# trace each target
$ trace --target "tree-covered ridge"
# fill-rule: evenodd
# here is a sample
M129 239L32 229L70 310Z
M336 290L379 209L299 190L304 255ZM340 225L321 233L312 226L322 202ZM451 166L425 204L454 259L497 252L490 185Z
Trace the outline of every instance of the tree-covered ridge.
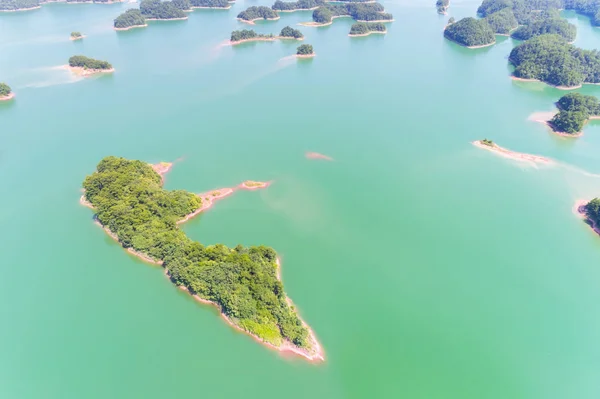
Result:
M0 11L11 11L29 9L36 8L40 6L40 0L0 0Z
M324 5L326 3L322 0L301 0L294 2L284 2L280 0L276 0L272 7L273 10L280 11L308 10Z
M10 86L5 83L1 83L0 81L0 97L5 97L11 94L12 92L12 88L11 90Z
M563 37L566 41L571 42L575 40L577 32L575 25L571 24L567 21L559 17L557 18L547 18L536 21L534 21L527 25L521 26L511 34L512 37L519 40L528 40L533 37L545 34L557 34Z
M585 215L590 221L594 223L594 227L600 225L600 198L594 198L584 206Z
M236 18L246 21L251 21L261 19L276 19L280 16L275 11L268 7L264 6L251 6L244 11L240 12Z
M301 31L298 30L290 27L291 26L287 26L283 28L282 29L279 36L283 38L287 38L302 39L304 36Z
M271 34L259 34L253 30L243 29L245 30L240 30L232 31L230 40L232 43L241 41L245 40L249 40L262 38L267 39L272 39L275 37Z
M508 35L510 32L518 27L518 23L511 9L506 8L489 15L485 18L493 31L497 34Z
M469 47L483 46L495 43L495 35L487 20L483 19L480 20L475 18L467 17L447 26L443 33L445 37L462 45Z
M85 69L102 70L107 70L112 69L112 65L106 61L98 60L81 55L77 55L69 58L69 67L80 67Z
M331 22L333 17L340 16L349 16L358 21L391 21L393 18L392 14L384 13L384 7L379 3L350 3L346 4L336 3L327 3L327 4L313 11L312 17L314 22L321 24L326 24Z
M297 49L297 55L304 55L302 56L312 55L314 54L314 50L312 45L308 44L301 44Z
M527 24L540 18L542 12L552 9L558 9L563 8L563 0L484 0L476 12L483 17L486 17L494 13L504 9L509 9L513 11L513 13L519 24Z
M288 341L302 348L310 349L309 334L293 308L289 305L281 282L277 276L276 254L274 250L263 246L246 248L238 245L234 250L220 244L206 247L188 238L177 226L176 222L201 206L198 196L182 190L168 191L161 188L161 177L146 163L108 156L98 164L97 171L84 180L85 197L95 208L98 221L117 236L121 245L163 262L163 266L168 269L172 281L204 299L215 302L232 323L274 345L279 345L284 341Z
M581 132L585 124L591 116L596 116L600 115L600 101L594 96L583 95L578 93L570 93L560 98L557 104L559 111L548 123L555 131L573 134Z
M118 29L124 29L136 26L146 26L146 21L144 17L139 9L128 9L114 20L114 27Z
M385 33L387 30L386 25L380 22L370 23L360 22L352 25L349 34L352 36L365 35L371 32L378 32Z
M186 14L180 9L171 1L151 0L142 0L140 4L140 10L142 15L147 19L174 19L187 18Z
M191 3L192 7L199 7L226 8L230 8L230 3L226 0L191 0Z
M515 67L514 75L520 78L537 79L555 86L577 86L583 83L600 83L600 55L597 50L583 50L572 45L559 35L546 34L534 37L514 48L510 53L509 60Z
M449 7L449 0L437 0L436 3L437 12L441 14L445 14L447 11Z

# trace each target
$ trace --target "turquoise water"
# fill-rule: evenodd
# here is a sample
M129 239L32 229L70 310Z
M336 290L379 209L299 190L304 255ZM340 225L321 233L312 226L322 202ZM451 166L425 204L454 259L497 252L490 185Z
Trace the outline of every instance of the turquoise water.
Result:
M441 33L448 18L474 15L479 0L452 1L449 16L438 16L432 1L384 1L384 6L396 17L386 36L347 38L351 20L339 19L327 28L301 28L318 57L301 63L287 57L295 52L296 42L261 42L232 48L220 46L233 29L248 28L234 19L239 11L264 2L237 2L230 11L195 11L187 21L151 23L148 28L116 33L111 20L131 5L49 4L34 12L0 15L0 80L9 83L17 94L16 101L0 104L0 178L4 187L0 202L2 277L0 281L0 398L168 398L193 397L306 398L600 398L600 266L600 239L571 213L574 200L599 195L600 122L589 123L582 138L569 140L550 134L543 125L526 120L532 112L549 110L563 92L541 84L510 81L507 57L515 42L502 37L494 47L470 51L444 40ZM206 244L272 245L282 257L285 288L325 348L327 362L317 365L271 351L227 326L212 307L202 306L170 284L159 269L132 258L91 221L92 213L78 204L81 181L106 154L156 162L180 159L167 177L166 188L199 192L235 185L246 179L275 181L267 190L236 193L184 227L190 236ZM66 72L54 68L76 53L110 61L116 68L114 75L76 81ZM509 149L551 157L559 164L535 169L474 148L469 142L486 137ZM579 32L576 44L585 48L600 48L600 31L591 27L587 18L567 13ZM310 20L310 12L283 14L280 21L256 24L256 31L275 34L284 26ZM334 162L305 160L306 150L333 156ZM67 40L72 29L89 36L79 43ZM586 86L579 92L600 96L600 86Z

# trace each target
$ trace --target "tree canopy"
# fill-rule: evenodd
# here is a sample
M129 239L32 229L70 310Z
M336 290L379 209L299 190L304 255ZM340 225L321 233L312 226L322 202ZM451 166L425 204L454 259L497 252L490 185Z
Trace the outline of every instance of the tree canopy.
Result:
M240 12L237 17L238 18L247 21L251 21L259 19L274 19L278 18L278 13L268 7L264 6L251 6L244 11Z
M370 32L386 32L387 30L386 25L380 22L370 23L360 22L352 25L349 34L352 35L364 35Z
M0 97L5 97L9 95L12 91L10 87L5 83L0 83Z
M506 35L510 33L513 29L517 28L518 24L516 19L512 10L508 8L503 9L498 11L487 16L486 19L488 23L492 29L496 34L502 34Z
M198 196L183 190L168 191L161 188L161 177L146 163L114 157L106 157L98 164L96 172L86 177L83 183L86 198L95 208L97 220L114 234L124 248L131 248L154 259L163 261L163 266L168 269L173 282L187 288L190 292L219 305L223 313L236 325L268 342L278 345L287 340L300 347L309 349L308 333L295 311L287 302L282 283L277 277L276 252L266 246L248 247L238 246L232 249L220 244L206 247L190 239L177 226L176 222L200 207L201 201Z
M291 26L287 26L283 28L282 29L279 36L288 38L287 37L296 39L300 39L304 37L304 36L301 31L298 30L290 27Z
M314 54L313 46L309 44L301 44L297 49L297 55L310 55Z
M151 0L142 0L140 4L140 10L143 16L148 19L172 19L185 18L186 14L180 9L171 1Z
M447 26L444 32L445 37L465 46L475 46L488 45L495 42L495 36L494 32L487 21L484 19L478 19L467 17Z
M119 29L123 29L128 28L134 26L145 26L146 22L144 17L139 9L128 9L114 20L114 27Z
M520 27L512 33L512 37L519 40L528 40L533 37L545 34L557 34L563 37L566 41L570 42L574 41L577 33L575 25L571 24L567 21L559 17L557 18L546 18L541 20L530 22L532 23Z
M278 11L306 10L321 6L326 3L322 0L301 0L294 2L284 2L280 0L276 0L271 9Z
M230 6L229 2L226 0L191 0L191 3L192 7L203 7L224 8L229 8Z
M69 58L69 66L74 67L81 67L86 69L90 69L105 70L112 69L112 65L106 61L98 60L81 55L77 55Z
M515 66L514 75L521 78L536 79L558 86L575 86L585 83L600 83L600 55L597 50L583 50L572 45L559 35L553 34L546 34L531 38L513 49L510 54L509 59Z
M600 115L600 101L594 96L583 95L578 93L569 93L558 100L557 105L559 109L559 113L550 121L550 126L556 131L574 134L581 132L583 127L590 117Z

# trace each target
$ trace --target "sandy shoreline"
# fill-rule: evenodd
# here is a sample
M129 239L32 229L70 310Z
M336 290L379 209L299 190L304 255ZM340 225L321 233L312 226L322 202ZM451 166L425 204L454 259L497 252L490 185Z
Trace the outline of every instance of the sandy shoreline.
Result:
M114 30L117 31L127 31L132 29L139 28L147 27L148 25L149 24L145 24L141 25L133 25L129 27L123 28L118 28L114 27Z
M556 130L550 120L560 111L549 111L547 112L536 112L530 115L528 119L535 122L541 123L547 126L553 133L563 137L574 138L583 136L584 134L583 130L576 133L572 133L564 132ZM591 120L600 120L600 116L596 115L588 116L588 119L584 125Z
M15 93L14 92L10 92L8 95L4 96L0 96L0 101L8 101L14 98L15 97Z
M280 19L280 16L276 17L278 18L257 18L250 20L245 20L240 18L236 18L238 21L252 25L255 25L255 21L263 20L270 21L275 21Z
M483 45L471 46L467 46L452 39L444 35L444 38L456 44L469 49L476 49L483 48L495 45L496 43L495 39L494 42L487 44Z
M495 143L491 146L482 143L482 141L478 140L471 143L479 148L481 148L493 152L502 156L508 158L515 160L530 162L535 163L540 163L549 165L554 163L554 161L548 158L540 156L528 154L521 153L512 151L499 146Z
M239 189L252 190L262 189L266 188L272 183L271 181L267 182L263 182L247 180L248 181L245 181L239 185L238 186Z
M232 46L233 46L244 43L262 41L266 41L270 42L278 40L296 40L301 41L305 39L303 38L299 38L280 36L274 36L268 38L262 37L247 39L245 39L237 41L231 41L231 40L226 44Z
M329 161L333 161L333 158L323 154L315 152L307 152L306 151L305 156L307 159L317 159Z
M349 37L364 37L368 36L372 34L385 34L387 33L387 29L386 31L370 31L366 33L362 34L348 34Z
M75 37L70 37L71 42L72 41L75 41L80 40L88 36L84 35L81 35L83 36Z
M553 87L560 90L574 90L582 87L584 85L582 84L575 86L556 86L538 79L520 78L513 75L511 75L511 79L515 81L530 82L538 82L543 83L551 87Z
M303 59L308 59L316 57L316 53L312 53L314 54L295 54L296 58Z
M40 6L34 6L36 7L25 8L10 10L0 10L0 13L4 12L8 13L9 12L16 12L29 11L39 9L42 7Z
M63 69L67 69L76 75L86 77L98 74L105 73L112 73L116 70L114 68L106 69L87 69L83 67L72 67L68 65L65 65L60 68Z

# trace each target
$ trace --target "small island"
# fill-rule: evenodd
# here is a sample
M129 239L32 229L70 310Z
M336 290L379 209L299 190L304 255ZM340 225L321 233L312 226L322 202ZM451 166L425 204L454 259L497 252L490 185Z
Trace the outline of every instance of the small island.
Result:
M321 0L301 0L294 2L284 2L280 0L276 0L271 8L278 12L292 12L299 11L314 10L321 6L325 5L325 1Z
M114 157L106 157L99 163L95 172L85 178L83 183L84 193L79 202L95 211L94 220L114 239L132 254L145 261L163 266L166 275L174 285L187 292L200 302L216 306L225 320L233 327L250 335L259 342L277 350L291 352L312 361L324 361L324 353L310 327L301 319L291 301L286 295L280 276L280 263L276 252L271 248L264 246L244 247L240 245L230 248L222 244L206 246L192 240L177 226L200 211L208 209L214 200L231 194L235 189L222 189L199 195L182 190L167 191L162 186L162 176L146 163ZM248 181L243 184L253 187L264 187L265 183Z
M312 16L313 21L301 23L301 25L308 26L315 26L317 27L330 25L335 18L351 17L358 22L393 22L393 15L384 12L384 7L379 3L362 3L352 2L348 3L330 2L314 10Z
M252 6L238 14L237 19L245 23L254 24L254 21L261 20L277 20L280 18L276 11L268 7L264 6Z
M554 133L566 137L578 137L583 135L583 128L589 120L600 119L600 101L594 96L583 95L578 93L569 93L559 99L556 104L559 111L556 113L540 118L530 118L536 121L545 124L551 128Z
M447 14L447 11L449 7L449 0L437 0L436 3L437 12L444 15Z
M241 183L238 187L241 189L249 190L253 190L262 189L268 187L270 184L270 182L263 182L248 180Z
M236 30L231 33L230 44L235 45L247 42L258 41L273 41L276 39L273 34L259 34L253 30L249 30L243 29L245 30Z
M91 58L81 55L77 55L69 58L68 69L74 73L81 76L89 76L94 74L103 73L111 73L115 71L111 64L106 61L102 61Z
M140 4L140 11L144 18L149 21L184 20L188 19L186 13L178 7L189 7L189 1L181 2L154 0L142 0Z
M484 139L473 142L472 144L479 148L494 152L495 153L504 157L520 161L524 161L535 164L551 164L554 162L550 159L545 157L521 153L515 152L504 148L499 146L491 140L487 139Z
M118 31L123 31L132 29L137 28L146 27L148 26L144 17L139 9L128 9L114 20L114 29Z
M367 36L373 34L383 34L387 33L387 29L385 24L379 22L371 23L360 22L352 25L348 36L352 37Z
M495 34L488 22L484 19L479 20L471 17L467 17L446 26L444 33L444 37L456 43L471 49L487 47L496 43Z
M576 201L575 208L576 211L579 216L583 217L586 223L595 233L600 235L600 198L595 198L589 201L581 200Z
M191 0L191 8L194 9L231 9L231 4L226 0Z
M510 53L509 60L515 67L512 79L530 81L538 80L560 89L568 90L578 88L585 83L600 83L600 53L595 50L584 50L570 44L561 36L556 34L543 34L532 38L514 48Z
M297 48L296 57L299 58L311 58L317 55L314 53L313 46L309 44L302 44Z
M81 33L77 31L73 31L75 32L71 32L70 36L70 40L73 41L80 40L84 38L85 36Z
M0 83L0 101L7 101L13 99L15 95L12 91L11 87L5 83Z

